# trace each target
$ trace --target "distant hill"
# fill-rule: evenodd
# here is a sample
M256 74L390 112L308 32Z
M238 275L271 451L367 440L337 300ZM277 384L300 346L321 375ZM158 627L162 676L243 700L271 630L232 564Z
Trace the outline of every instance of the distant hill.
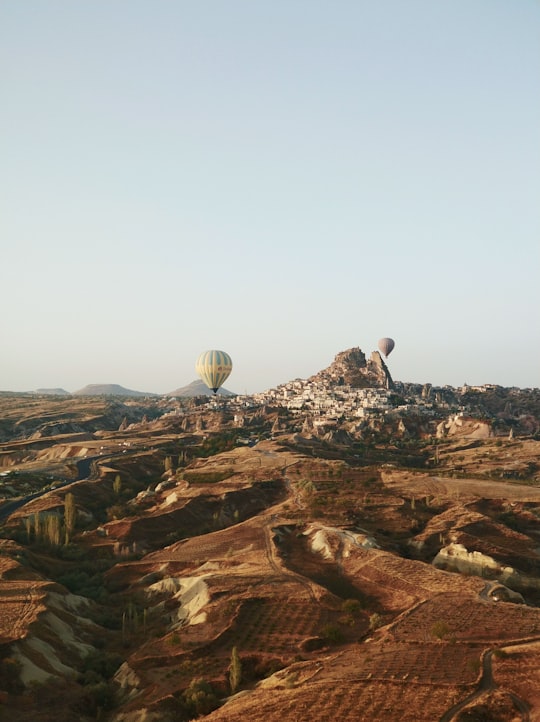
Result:
M36 389L34 393L42 395L70 395L69 392L62 388L39 388L41 389Z
M166 394L166 396L183 397L189 397L205 395L213 395L213 393L202 380L195 380L188 385L179 388ZM222 387L217 391L218 395L229 396L235 396L236 394Z
M151 396L155 396L158 394L137 391L128 389L116 384L90 384L72 394L74 395L85 396L101 396L99 395L114 396L140 397Z

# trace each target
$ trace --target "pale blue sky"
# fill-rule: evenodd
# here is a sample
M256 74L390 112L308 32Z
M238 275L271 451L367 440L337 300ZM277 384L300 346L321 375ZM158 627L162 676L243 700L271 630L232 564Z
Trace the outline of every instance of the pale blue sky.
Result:
M540 386L540 3L535 0L241 0L2 0L0 7L0 193L1 333L0 390L23 390L60 386L71 392L89 383L117 383L136 390L166 392L192 381L198 352L211 348L227 350L236 365L226 387L241 393L263 390L296 377L307 377L329 364L338 352L357 345L369 355L382 335L397 340L388 365L396 381Z

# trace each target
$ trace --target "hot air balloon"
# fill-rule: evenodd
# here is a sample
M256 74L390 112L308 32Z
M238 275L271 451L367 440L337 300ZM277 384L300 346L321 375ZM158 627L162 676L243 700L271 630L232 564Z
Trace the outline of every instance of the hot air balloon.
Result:
M382 338L378 341L378 347L380 351L384 354L385 358L391 353L395 345L394 339L386 337Z
M200 354L196 363L196 372L207 386L216 394L219 389L231 373L232 367L232 361L230 356L225 352L218 350L209 350Z

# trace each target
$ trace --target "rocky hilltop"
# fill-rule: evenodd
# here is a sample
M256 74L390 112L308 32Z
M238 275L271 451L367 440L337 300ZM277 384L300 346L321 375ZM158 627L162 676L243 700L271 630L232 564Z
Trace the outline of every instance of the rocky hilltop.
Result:
M366 356L358 346L337 354L331 365L308 379L311 382L322 383L326 385L348 385L354 388L375 388L379 387L393 389L394 384L388 369L381 356L377 351L372 352L370 359L366 361Z
M62 388L40 388L36 389L35 393L39 395L43 395L64 396L69 395L69 392Z

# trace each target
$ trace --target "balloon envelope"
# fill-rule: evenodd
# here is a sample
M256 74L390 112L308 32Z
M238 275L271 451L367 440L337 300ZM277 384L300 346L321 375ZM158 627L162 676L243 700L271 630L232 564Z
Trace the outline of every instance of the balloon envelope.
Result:
M378 342L378 348L384 355L386 358L390 354L394 347L395 343L393 339L387 337L381 338Z
M225 352L218 350L209 350L200 354L196 363L196 371L205 384L216 393L231 373L232 367L232 361L230 356Z

